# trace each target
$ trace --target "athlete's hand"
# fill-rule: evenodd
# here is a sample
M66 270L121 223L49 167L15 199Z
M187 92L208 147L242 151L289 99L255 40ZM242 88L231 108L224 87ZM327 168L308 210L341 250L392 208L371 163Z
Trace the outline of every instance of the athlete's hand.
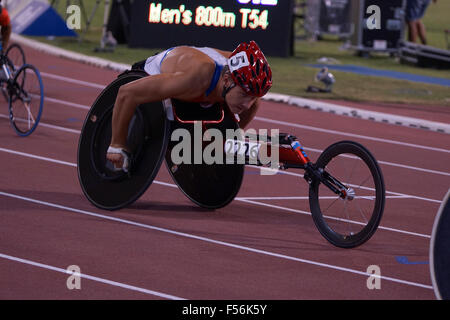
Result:
M107 151L107 155L106 156L107 160L111 162L114 166L114 169L117 171L123 170L124 172L128 172L129 166L129 153L123 148L118 148L110 146Z

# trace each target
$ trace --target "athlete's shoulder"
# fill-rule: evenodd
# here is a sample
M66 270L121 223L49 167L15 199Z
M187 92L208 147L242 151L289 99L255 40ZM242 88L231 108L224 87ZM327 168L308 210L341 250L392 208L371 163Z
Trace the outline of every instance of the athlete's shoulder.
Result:
M215 65L214 61L210 57L194 47L184 46L180 46L173 49L166 57L164 61L164 69L168 72L184 72L196 74L200 75L204 72L210 71L214 69Z
M226 58L229 58L232 52L230 51L226 51L214 48L214 49Z
M0 26L3 27L4 27L10 24L10 17L8 12L6 8L2 8L1 10L0 17Z

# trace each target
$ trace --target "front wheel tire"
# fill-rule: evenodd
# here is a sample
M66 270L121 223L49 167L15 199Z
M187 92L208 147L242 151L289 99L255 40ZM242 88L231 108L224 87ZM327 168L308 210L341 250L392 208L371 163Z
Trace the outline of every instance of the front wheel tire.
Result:
M347 248L357 247L371 238L377 229L383 214L385 201L385 189L383 175L374 156L363 145L350 141L341 141L330 146L320 155L315 165L325 171L345 185L348 195L344 197L337 195L317 179L313 179L310 185L309 195L310 207L313 220L319 231L329 242L338 247Z

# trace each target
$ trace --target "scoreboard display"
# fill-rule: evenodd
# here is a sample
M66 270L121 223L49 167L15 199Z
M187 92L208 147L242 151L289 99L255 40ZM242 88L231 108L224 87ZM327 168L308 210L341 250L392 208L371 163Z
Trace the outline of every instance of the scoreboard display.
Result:
M267 56L287 56L291 55L293 37L292 36L293 0L163 0L159 1L143 0L134 0L131 9L131 19L129 47L166 48L181 45L206 46L231 51L240 43L255 40Z

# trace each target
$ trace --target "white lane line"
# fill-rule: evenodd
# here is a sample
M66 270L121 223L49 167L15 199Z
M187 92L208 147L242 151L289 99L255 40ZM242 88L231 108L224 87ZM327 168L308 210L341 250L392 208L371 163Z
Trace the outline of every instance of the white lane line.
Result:
M391 191L386 191L386 193L391 193L391 194L405 197L413 199L420 200L437 203L440 204L442 203L442 200L438 200L422 197L410 195L400 193Z
M340 110L340 112L335 113L340 115L348 113L352 114L355 110L351 108L329 104L331 103L318 102L297 97L291 97L284 95L269 93L265 98L265 100L283 102L292 105L292 104L301 106L315 104L321 105L316 108L317 110L328 109ZM383 116L391 118L391 121L386 121L392 124L395 123L406 121L413 127L421 127L421 123L426 123L434 127L438 124L438 129L434 131L439 131L440 127L446 124L434 123L431 121L387 114L365 110L360 110L356 109L358 112L366 115L363 119L368 119L381 118L378 122L384 122ZM104 89L107 86L105 85L69 78L64 76L41 72L44 76L60 80L96 88ZM120 65L120 70L128 69L132 66L126 65ZM106 62L107 65L115 64L112 62ZM348 111L343 111L344 108ZM92 59L91 57L86 59ZM104 66L105 62L102 63ZM87 58L83 59L83 61Z
M302 129L306 129L320 131L335 134L340 134L354 137L365 138L372 140L383 142L403 145L436 151L450 153L450 150L443 149L439 148L435 148L413 144L377 138L358 135L324 129L308 126L296 124L274 120L260 117L255 117L255 120L270 122L278 122L276 123L297 127L301 127ZM424 172L437 174L446 176L450 176L450 173L446 172L428 169L405 165L384 161L377 160L379 164L382 164L397 167L419 171ZM83 105L70 102L58 99L46 97L46 101L49 101L57 104L61 104L80 109L85 110L90 110L90 106ZM324 150L304 147L305 150L320 153Z
M243 200L258 200L262 201L267 200L309 200L309 196L282 196L266 197L262 197L257 196L253 197L237 197L234 199ZM404 196L387 196L384 198L389 199L409 199L412 197ZM372 196L356 196L353 198L358 199L358 198L372 200L376 197ZM337 199L338 196L321 196L318 198L323 199L330 199L332 200Z
M45 123L39 122L38 127L40 126L44 127L61 131L63 131L71 133L80 134L80 130L76 129L73 129L59 126Z
M90 110L90 106L80 104L66 101L54 98L51 98L46 96L45 99L46 102L53 102L53 103L66 105L70 107L76 108L84 110Z
M335 134L359 138L369 140L380 142L393 144L415 148L423 149L433 151L448 153L450 153L450 149L445 149L426 146L387 139L373 137L355 134L339 131L327 129L320 128L288 122L270 119L263 117L257 116L253 119L264 122L283 125L288 126L299 128L307 130L316 131L333 134L334 136ZM59 104L63 104L69 106L89 110L90 106L76 104L62 100L50 98L45 98L53 100L48 100Z
M78 165L75 163L71 163L58 160L51 158L41 156L33 155L28 153L20 152L18 151L0 147L0 151L5 152L12 154L16 154L21 156L33 158L46 161L63 164L66 164L70 166L76 167ZM389 193L401 197L421 200L430 202L439 203L439 204L443 201L428 198L411 195L404 194L386 190L386 193ZM179 187L174 184L168 184L163 182L159 182L155 180L152 182L177 188ZM289 175L304 177L301 174L289 173ZM373 190L375 189L366 188L369 190ZM258 169L259 167L254 166Z
M240 198L239 201L240 201L256 205L268 207L275 209L296 213L308 215L310 216L311 214L310 212L276 205L269 204L257 201L248 200L244 198ZM379 225L378 229L395 232L429 239L432 237L429 235L413 232L392 228L386 227ZM330 217L325 216L328 218L335 220L349 222L354 224L365 225L365 224L355 221Z
M7 153L21 156L30 158L35 159L46 161L48 162L60 164L77 168L77 164L59 160L47 157L40 156L31 154L30 153L26 153L0 147L0 151L3 152Z
M378 160L376 161L380 164L402 168L407 169L423 172L430 173L447 176L450 176L449 172L438 171L436 170L428 169L417 167L394 163L385 161ZM66 105L72 107L84 110L90 110L90 106L83 105L65 101L60 99L50 98L46 97L46 101L52 102L58 104ZM322 153L323 150L305 147L304 146L304 150L313 152ZM433 148L434 151L441 151L450 153L450 150L441 149ZM408 144L408 146L416 146L419 148L429 148L429 147L411 144ZM401 142L395 142L398 144L404 144ZM5 114L2 116L8 118ZM318 129L319 128L309 127L310 128ZM41 121L39 125L43 123ZM45 126L51 126L47 125L43 124ZM307 127L306 125L301 127ZM324 128L319 130L325 130ZM378 139L377 137L372 139ZM264 120L258 119L262 121ZM345 133L341 133L345 135ZM80 131L77 132L80 133Z
M384 165L392 166L396 167L418 171L440 175L446 176L450 176L450 173L448 172L440 171L429 169L422 168L411 166L400 164L383 161L377 160L378 163Z
M154 183L168 187L174 188L178 189L178 186L174 184L164 182L155 180L152 182Z
M415 199L420 200L437 203L441 204L442 200L438 200L422 197L411 195L404 194L387 190L386 189L386 193L407 198ZM283 171L279 171L280 174L284 174L292 176L296 176L303 179L304 175L302 174L291 172ZM355 184L349 184L349 186L356 187L366 190L373 191L375 189L366 187L354 185ZM256 168L258 169L262 167L250 165L246 167ZM265 170L271 170L266 168Z
M424 172L429 173L446 176L450 176L450 173L446 172L422 168L411 166L394 163L383 161L377 160L378 163L384 165L398 167L411 170ZM41 126L53 129L72 133L76 134L80 134L81 132L80 130L67 128L46 123L41 121L38 126ZM283 174L296 176L303 177L303 175L291 172L285 171L277 171L281 174ZM308 148L304 148L304 149L319 153L323 152L323 150ZM269 168L255 166L250 166L257 168L261 170L272 170ZM10 119L8 118L10 117L4 114L0 114L0 118ZM348 156L343 156L346 157Z
M257 116L253 119L263 122L281 125L313 131L321 132L336 135L340 135L380 142L410 147L418 149L422 149L426 150L446 153L450 153L450 149L445 149L426 146L414 144L387 139L373 137L339 131L327 129L320 128L283 121L275 120L263 117Z
M134 291L167 299L172 300L186 300L186 299L156 291L146 289L106 279L82 273L78 275L82 278L121 288ZM0 253L0 258L1 258L41 268L66 274L70 275L74 274L69 271L61 268L60 268L49 265L36 262L29 260L16 257Z
M21 152L9 149L3 148L0 147L0 151L3 152L13 154L30 158L34 159L41 160L53 163L60 164L77 168L77 164L50 158ZM178 186L177 185L163 182L154 180L153 183L165 186L174 188L178 188Z
M361 271L329 264L314 261L295 257L249 247L235 244L223 241L216 240L209 238L163 228L118 218L95 213L48 202L38 200L13 194L0 191L0 195L12 198L34 203L67 211L103 219L152 230L179 236L185 238L197 240L218 245L273 257L302 263L339 271L360 275L367 277L371 276L371 274ZM432 286L414 282L399 279L385 276L380 276L380 278L389 281L406 285L424 288L433 290Z
M38 127L44 127L61 131L77 134L79 135L80 134L80 130L74 129L72 129L55 125L50 124L40 121L38 125ZM8 118L10 117L4 114L0 114L0 118L10 119Z
M66 165L73 167L77 167L77 164L58 160L46 157L34 155L0 147L0 152L4 152L17 155L50 162ZM379 228L391 231L420 236L429 238L429 236L407 231L391 228L387 227L379 226ZM427 201L441 203L441 201L413 196L412 195L398 194L391 192L399 197L406 198L412 198ZM277 206L272 206L273 207L281 210L305 214L310 215L311 213L309 212L298 210ZM267 204L264 203L247 200L243 197L234 198L238 201L246 202L261 206L271 206ZM165 186L174 188L178 188L177 185L154 180L153 183ZM358 224L358 222L354 221L348 221L350 222Z
M383 161L377 160L378 164L388 165L391 166L419 171L423 172L430 173L447 176L450 176L450 173L441 171L434 170L417 167L400 164ZM318 153L322 153L324 151L323 150L311 148L304 147L304 150ZM348 155L341 155L342 157L356 159L361 159L356 157Z
M45 72L40 72L41 76L46 77L52 79L58 80L80 85L94 88L103 90L107 85L104 85L75 79L67 77L49 73Z

